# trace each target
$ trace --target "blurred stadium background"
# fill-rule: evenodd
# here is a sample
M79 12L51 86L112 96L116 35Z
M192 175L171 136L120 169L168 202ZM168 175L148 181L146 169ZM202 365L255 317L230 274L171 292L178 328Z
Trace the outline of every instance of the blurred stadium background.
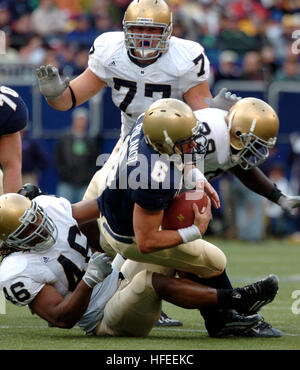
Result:
M264 99L277 111L280 119L280 131L277 146L262 169L288 194L299 194L300 168L300 65L299 61L300 43L300 0L168 0L174 15L174 28L173 35L197 41L203 45L211 64L210 85L214 95L223 86L243 97L252 96ZM104 32L122 29L123 14L130 0L0 0L0 30L5 32L6 52L0 55L0 83L18 91L28 105L30 120L27 134L36 140L45 156L47 164L43 170L38 170L38 183L45 192L56 194L58 177L54 159L55 144L63 132L71 126L72 112L58 112L49 106L38 90L35 68L43 64L52 64L58 67L61 74L72 78L84 71L87 65L89 49L98 35ZM272 206L260 197L250 193L240 184L227 175L215 181L214 185L218 190L222 200L222 209L215 214L209 230L210 235L239 239L243 241L258 241L270 237L288 238L299 243L300 215L293 219L285 217L276 205ZM120 133L120 111L112 104L110 92L107 88L85 104L89 114L89 135L96 140L99 153L110 153Z

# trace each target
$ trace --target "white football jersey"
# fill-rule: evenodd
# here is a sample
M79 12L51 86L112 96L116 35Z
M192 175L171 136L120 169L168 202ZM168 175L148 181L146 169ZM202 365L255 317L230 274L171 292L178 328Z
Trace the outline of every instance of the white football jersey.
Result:
M3 291L6 298L13 303L20 306L27 305L34 300L37 295L46 284L51 285L65 298L73 292L81 279L86 269L90 254L87 244L87 239L79 230L77 222L72 216L72 211L70 202L66 199L43 195L35 198L36 202L44 209L57 226L57 240L55 244L47 250L39 252L32 251L24 252L15 252L4 258L0 266L0 287ZM103 282L96 285L93 291L89 306L78 324L85 330L91 330L96 326L98 321L103 315L103 311L106 303L117 289L118 279L118 271L114 271Z
M201 45L193 41L181 39L176 37L171 37L168 52L164 53L152 64L145 66L138 65L131 60L128 55L125 46L123 32L108 32L101 35L96 39L90 51L89 60L88 64L91 71L95 74L112 89L112 99L115 105L120 108L122 124L121 133L122 137L126 136L140 114L144 113L153 102L161 98L174 98L182 100L185 93L191 88L208 79L209 75L209 62Z
M205 177L209 180L217 176L235 165L232 161L230 155L230 139L228 127L225 118L228 112L217 108L205 108L194 112L198 120L203 123L203 129L202 133L208 138L208 147L204 162L204 167Z

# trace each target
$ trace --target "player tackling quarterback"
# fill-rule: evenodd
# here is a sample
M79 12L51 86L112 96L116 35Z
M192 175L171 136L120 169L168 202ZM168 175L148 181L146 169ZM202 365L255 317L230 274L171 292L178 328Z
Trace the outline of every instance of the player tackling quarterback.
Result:
M161 98L173 98L185 101L194 110L207 107L206 99L211 97L208 81L210 69L209 62L201 45L193 41L172 37L173 20L170 8L164 0L134 0L129 5L125 13L123 21L123 32L109 32L101 34L95 41L90 50L88 66L84 72L70 82L68 78L61 80L57 68L50 65L38 67L37 74L41 93L45 96L49 105L55 109L64 111L84 103L106 86L111 88L113 102L121 110L121 136L108 160L102 168L96 172L87 189L84 199L92 199L100 196L106 185L106 179L115 163L117 154L122 144L124 138L129 132L139 116L155 101ZM232 106L232 96L227 98L222 93L211 101L210 106L215 104L224 109Z
M147 336L157 321L161 311L161 300L164 299L181 307L198 309L205 308L233 309L244 312L253 312L250 316L238 315L227 317L219 329L219 336L235 333L241 334L250 329L258 323L262 317L254 312L252 307L265 305L274 299L278 290L278 278L273 274L265 279L244 287L227 290L210 288L186 279L170 277L146 270L144 265L130 260L126 261L119 272L114 263L111 265L109 257L102 253L90 253L85 235L81 233L77 221L86 222L99 214L97 201L84 201L72 206L67 199L44 195L40 195L31 200L19 194L8 193L0 197L0 237L2 241L0 252L3 258L0 267L0 287L9 301L19 306L30 306L31 312L38 315L50 324L62 328L72 328L75 324L87 333L101 336L105 335L118 336Z

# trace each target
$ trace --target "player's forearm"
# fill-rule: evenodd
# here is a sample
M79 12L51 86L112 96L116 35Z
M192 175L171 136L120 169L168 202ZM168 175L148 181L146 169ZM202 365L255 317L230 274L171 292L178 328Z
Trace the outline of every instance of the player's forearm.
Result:
M58 98L54 99L48 99L46 98L48 104L53 108L57 110L64 111L69 110L72 106L72 100L70 88L67 88Z
M72 204L72 216L75 218L79 225L82 224L92 221L100 217L100 212L97 198L92 200L85 200Z
M92 288L89 287L85 282L81 281L77 286L73 293L67 298L63 300L56 306L51 318L47 318L46 320L55 326L62 328L71 328L78 322L85 312L88 306L92 292Z
M243 170L238 167L231 169L231 171L247 188L260 195L268 199L269 199L275 186L273 182L258 168L254 168L250 170Z
M21 188L22 184L21 167L21 163L13 163L15 164L8 165L4 167L3 168L3 193L9 193L16 192Z
M159 251L165 249L171 248L180 244L183 242L179 234L176 230L163 230L155 232L144 234L145 233L136 234L137 245L141 253L151 253Z

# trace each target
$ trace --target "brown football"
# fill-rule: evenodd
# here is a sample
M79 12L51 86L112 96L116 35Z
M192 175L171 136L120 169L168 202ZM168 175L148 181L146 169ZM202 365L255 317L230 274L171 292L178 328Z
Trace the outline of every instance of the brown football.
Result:
M162 228L167 229L176 230L180 228L184 228L192 225L194 220L194 213L192 205L196 203L200 212L203 208L208 206L208 197L203 191L195 190L192 191L186 191L175 197L171 204L165 211L163 219Z

